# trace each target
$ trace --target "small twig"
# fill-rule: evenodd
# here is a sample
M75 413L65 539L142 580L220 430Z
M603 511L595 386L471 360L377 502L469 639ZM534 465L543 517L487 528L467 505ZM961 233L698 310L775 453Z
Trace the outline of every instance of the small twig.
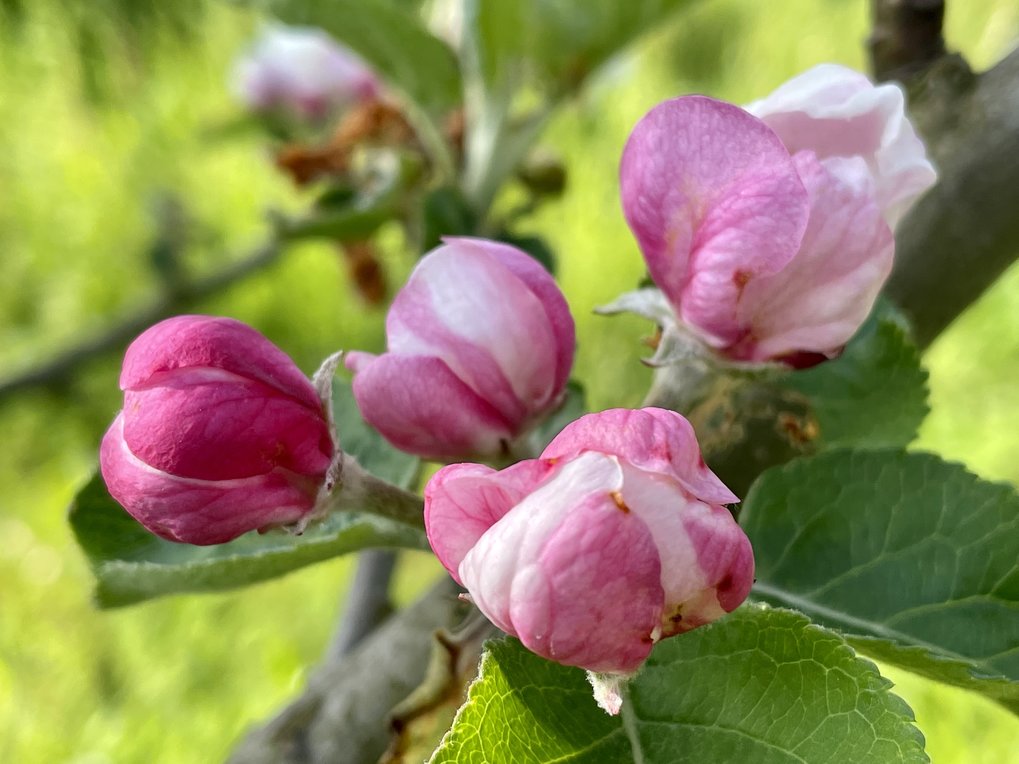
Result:
M96 358L122 349L142 331L158 321L182 310L273 263L282 254L282 245L273 239L248 256L203 279L180 285L162 296L149 306L112 327L105 332L83 342L36 367L14 375L0 382L0 400L25 389L41 386L51 387L66 382L79 367Z
M327 660L337 661L353 649L391 613L392 607L389 596L390 584L397 557L393 550L366 550L360 554L355 575L346 599L343 614L327 655Z

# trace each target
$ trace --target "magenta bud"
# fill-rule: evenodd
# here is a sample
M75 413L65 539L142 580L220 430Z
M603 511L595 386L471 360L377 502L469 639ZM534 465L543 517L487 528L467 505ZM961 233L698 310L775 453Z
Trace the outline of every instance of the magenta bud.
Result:
M101 473L112 496L147 529L168 540L201 545L224 543L244 533L302 521L313 509L334 453L329 423L315 389L287 355L251 327L233 319L202 316L178 316L158 323L136 338L126 352L120 383L125 395L124 408L103 438L100 455Z
M399 449L427 458L447 460L498 455L561 402L572 364L575 344L574 325L565 299L549 273L531 257L512 246L482 239L450 238L422 259L394 301L386 320L388 351L378 356L359 352L346 354L346 366L354 372L353 392L364 418Z
M750 542L722 503L738 500L703 463L691 426L676 412L650 408L636 411L618 409L587 415L565 428L537 460L522 462L499 472L474 464L447 465L432 478L425 490L425 523L432 548L452 576L468 589L472 600L491 621L543 657L598 673L627 674L639 668L657 641L709 623L736 608L749 594L755 566Z
M234 69L232 87L238 98L253 112L285 114L305 121L317 121L343 111L360 102L377 97L380 91L380 83L375 74L359 56L337 42L321 29L297 27L274 24L267 27L251 50L239 59Z

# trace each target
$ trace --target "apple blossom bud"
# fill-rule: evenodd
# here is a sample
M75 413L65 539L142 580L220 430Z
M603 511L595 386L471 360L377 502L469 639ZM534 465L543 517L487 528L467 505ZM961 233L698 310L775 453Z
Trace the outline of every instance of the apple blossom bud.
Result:
M572 364L575 344L574 325L565 299L548 272L524 252L506 244L474 238L446 238L444 243L423 258L393 302L386 321L388 352L378 356L358 352L346 354L346 366L355 373L352 391L365 419L399 449L427 458L443 460L498 455L561 402Z
M761 119L776 132L790 152L812 151L822 160L832 157L861 157L874 181L876 200L890 226L894 227L912 205L936 180L936 172L926 156L924 145L906 116L904 95L899 86L889 83L876 86L862 73L834 64L820 64L784 83L769 95L748 105L747 110Z
M377 97L381 86L375 74L356 54L338 43L322 30L273 24L267 27L252 49L238 60L234 68L232 86L237 97L254 112L285 114L302 120L316 121L345 110L359 102Z
M330 426L314 386L282 351L252 328L234 319L202 316L178 316L156 324L137 338L127 349L119 384L125 393L124 408L103 438L100 456L101 472L111 495L146 528L165 539L201 545L224 543L248 531L299 522L311 513L334 453Z
M739 501L703 463L690 423L674 412L651 408L636 411L619 409L588 415L567 426L536 460L521 462L500 472L475 464L453 464L434 475L425 490L425 523L432 548L452 576L468 589L471 599L492 622L543 657L598 673L625 674L637 670L658 640L704 625L735 609L748 595L753 579L753 556L749 541L722 503Z
M737 107L705 97L691 96L667 101L652 109L634 128L621 159L621 187L624 212L642 250L652 276L685 326L722 356L735 361L781 361L793 366L807 366L837 355L866 317L892 265L893 237L879 207L867 162L861 157L831 157L821 160L810 150L791 155L773 131L760 120ZM653 306L636 306L637 312L649 312Z

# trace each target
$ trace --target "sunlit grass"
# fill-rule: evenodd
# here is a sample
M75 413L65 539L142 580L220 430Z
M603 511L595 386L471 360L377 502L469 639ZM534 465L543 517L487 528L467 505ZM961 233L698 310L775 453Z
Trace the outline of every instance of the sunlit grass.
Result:
M0 481L0 762L189 762L222 760L239 734L297 693L333 631L352 562L340 559L238 593L161 600L121 611L97 612L89 602L90 579L63 517L75 488L94 466L96 442L118 405L115 361L93 364L60 395L30 394L0 409L0 430L6 438ZM196 41L185 50L168 39L144 67L120 49L109 51L118 96L107 105L89 102L82 93L76 52L59 6L39 3L17 42L0 47L0 355L3 374L39 359L151 299L159 285L144 252L153 234L152 199L168 190L182 198L196 224L189 267L205 272L250 248L264 234L263 211L270 206L296 208L302 200L273 172L255 135L215 139L212 129L236 116L223 84L228 63L253 28L253 19L232 11L213 9ZM862 66L868 3L844 0L755 3L748 0L705 0L679 24L654 35L638 52L617 63L553 123L545 142L563 157L569 170L569 192L521 226L549 238L561 258L561 279L579 323L578 377L586 381L594 407L638 404L648 374L637 362L648 327L638 320L594 318L590 310L638 282L643 266L619 212L616 175L619 153L632 124L659 99L695 90L745 102L822 59ZM1012 272L928 353L934 409L919 443L991 477L1019 481L1013 446L1019 422L1019 396L1013 381L1019 370L1019 272ZM205 311L234 315L258 326L308 369L337 347L378 347L381 316L355 302L335 252L322 245L298 248L270 271L202 306ZM891 671L919 718L935 762L1019 761L1019 722L978 698ZM1016 36L1019 15L1012 3L994 2L949 3L948 37L978 64L990 64ZM410 599L439 570L427 555L408 556L397 579L400 599ZM409 265L392 240L386 258L399 272Z

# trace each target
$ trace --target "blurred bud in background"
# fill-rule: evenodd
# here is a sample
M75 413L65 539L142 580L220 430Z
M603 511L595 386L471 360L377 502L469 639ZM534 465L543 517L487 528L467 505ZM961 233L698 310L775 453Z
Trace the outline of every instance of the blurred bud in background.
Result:
M295 27L273 24L266 27L251 49L238 60L232 74L232 88L237 97L252 111L311 122L322 122L358 104L378 98L380 81L363 60L319 29Z

